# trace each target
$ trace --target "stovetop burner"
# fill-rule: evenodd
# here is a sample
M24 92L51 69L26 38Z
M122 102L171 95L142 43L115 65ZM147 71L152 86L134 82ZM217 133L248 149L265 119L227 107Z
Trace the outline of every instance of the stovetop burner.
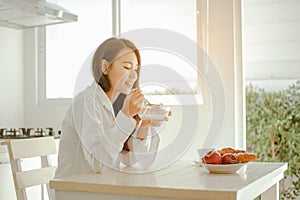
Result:
M56 135L55 132L53 128L47 127L49 128L42 129L44 128L1 128L0 131L0 139L22 139L40 137L47 137L52 136L56 138L60 136L61 131L58 131Z

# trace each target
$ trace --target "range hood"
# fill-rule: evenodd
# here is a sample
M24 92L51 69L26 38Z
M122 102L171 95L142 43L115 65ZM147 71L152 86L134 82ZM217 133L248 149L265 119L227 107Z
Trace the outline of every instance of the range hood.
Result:
M71 22L77 21L77 16L73 14L67 10L58 5L47 2L40 0L0 0L0 26L3 26L11 28L20 29L36 27L62 23Z

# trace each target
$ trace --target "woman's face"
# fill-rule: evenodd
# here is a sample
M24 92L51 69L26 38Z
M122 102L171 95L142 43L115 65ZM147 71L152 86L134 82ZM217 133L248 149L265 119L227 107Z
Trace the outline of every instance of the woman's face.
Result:
M114 61L108 69L108 75L111 85L110 92L117 93L129 94L134 84L137 79L137 75L138 63L136 55L131 49L127 48L122 50L118 53L118 54L115 61Z

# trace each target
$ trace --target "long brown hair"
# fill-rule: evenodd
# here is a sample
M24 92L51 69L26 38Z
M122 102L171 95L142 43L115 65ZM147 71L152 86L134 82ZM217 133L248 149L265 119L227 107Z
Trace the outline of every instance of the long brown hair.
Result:
M139 87L139 83L140 69L141 63L140 52L132 42L126 39L122 38L109 38L100 45L95 52L94 57L93 55L92 67L93 75L95 80L106 93L109 90L111 86L110 81L108 75L103 74L101 68L101 63L103 59L107 61L110 65L113 63L117 56L120 51L126 48L130 48L136 55L138 63L137 78L133 86L133 88L135 88Z

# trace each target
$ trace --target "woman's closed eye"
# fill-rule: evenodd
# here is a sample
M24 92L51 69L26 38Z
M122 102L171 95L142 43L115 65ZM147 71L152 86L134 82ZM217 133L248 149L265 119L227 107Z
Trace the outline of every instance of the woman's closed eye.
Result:
M131 66L124 66L124 68L128 70L132 70L137 71L138 69L138 67L134 67L134 68Z
M130 66L124 66L124 68L128 70L132 69L132 67Z

